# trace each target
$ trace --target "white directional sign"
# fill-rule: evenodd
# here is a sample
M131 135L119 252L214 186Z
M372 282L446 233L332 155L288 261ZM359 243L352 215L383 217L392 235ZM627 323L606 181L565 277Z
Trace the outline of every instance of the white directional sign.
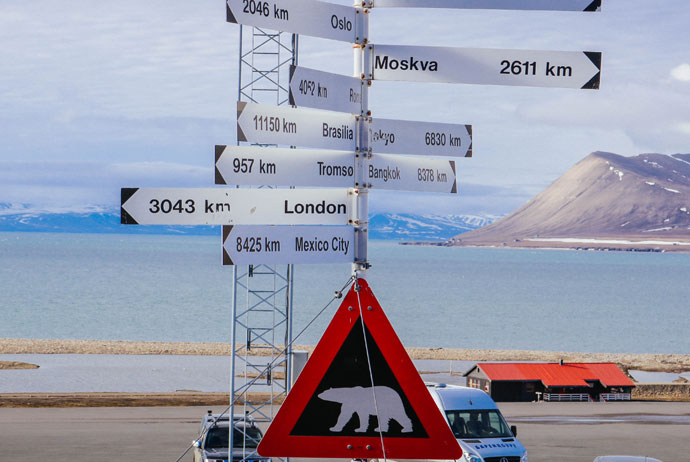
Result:
M272 144L342 150L355 150L355 116L348 114L292 108L242 102L237 102L237 140L262 144Z
M354 187L354 153L346 151L335 151L271 148L252 146L216 146L216 184L330 187Z
M349 226L223 226L223 265L254 264L285 264L354 262L354 228Z
M164 225L224 225L247 224L324 225L347 225L352 217L353 202L355 198L353 190L341 189L309 189L305 190L285 189L171 188L123 188L121 192L121 224Z
M290 104L299 107L306 107L357 114L361 114L361 87L362 83L361 79L301 67L291 66L290 71L289 98Z
M361 15L353 7L311 0L226 0L227 22L269 29L349 42L361 42L357 31L361 31Z
M414 191L446 193L457 193L457 185L455 165L454 160L432 159L420 157L411 157L381 154L373 154L368 168L367 178L373 189L380 189Z
M388 80L503 85L549 87L587 89L598 89L600 81L601 52L573 52L461 48L379 45L373 45L373 78L377 80Z
M375 7L395 7L428 8L471 9L493 9L516 10L540 10L563 11L583 11L590 12L599 11L601 7L601 0L375 0Z
M472 157L472 125L463 125L427 122L421 122L373 118L370 128L370 145L374 153L384 153L430 155L460 157Z

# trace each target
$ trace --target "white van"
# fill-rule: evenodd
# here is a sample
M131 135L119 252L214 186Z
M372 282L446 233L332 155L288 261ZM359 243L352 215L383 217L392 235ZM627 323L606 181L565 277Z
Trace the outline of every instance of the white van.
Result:
M446 418L463 452L463 462L528 462L527 452L516 436L516 427L509 427L492 398L483 391L478 389L444 384L426 384L428 389L437 405Z

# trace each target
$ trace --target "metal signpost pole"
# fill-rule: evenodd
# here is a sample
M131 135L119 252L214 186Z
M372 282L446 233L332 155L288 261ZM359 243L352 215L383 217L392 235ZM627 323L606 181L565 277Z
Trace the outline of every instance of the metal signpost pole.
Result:
M357 120L357 144L355 154L356 175L355 180L356 196L353 223L355 229L355 248L353 268L354 277L362 276L370 266L368 259L368 193L370 185L367 180L367 173L371 155L370 138L371 113L368 102L368 90L371 83L371 48L368 43L369 29L369 19L368 0L356 0L355 4L358 14L362 16L361 20L356 23L361 26L361 31L357 31L359 42L354 47L354 76L361 79L361 107L360 114Z

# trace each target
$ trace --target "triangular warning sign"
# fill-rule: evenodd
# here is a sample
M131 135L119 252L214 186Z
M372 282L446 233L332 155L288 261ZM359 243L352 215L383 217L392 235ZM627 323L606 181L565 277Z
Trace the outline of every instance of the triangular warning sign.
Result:
M348 293L258 447L258 454L267 457L379 458L410 459L458 459L462 452L445 418L439 410L365 280L359 278Z

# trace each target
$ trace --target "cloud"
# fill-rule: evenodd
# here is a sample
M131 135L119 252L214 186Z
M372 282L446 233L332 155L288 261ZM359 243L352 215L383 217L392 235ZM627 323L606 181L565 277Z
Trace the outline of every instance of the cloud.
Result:
M684 63L673 68L670 73L671 77L676 80L683 82L690 82L690 64Z
M110 208L115 208L119 205L120 187L214 187L213 169L189 165L165 162L102 163L77 161L69 162L44 162L23 161L0 162L0 203L26 203L42 206L52 206L58 204L68 207L83 207L89 205L100 205Z
M690 107L687 103L689 97L687 89L678 88L668 85L644 85L637 83L621 84L600 90L597 94L588 94L568 95L552 99L523 104L518 109L519 116L528 122L561 128L566 131L587 129L604 133L611 137L617 132L623 132L634 144L638 152L677 152L686 151L690 140L686 133L676 128L690 120Z

